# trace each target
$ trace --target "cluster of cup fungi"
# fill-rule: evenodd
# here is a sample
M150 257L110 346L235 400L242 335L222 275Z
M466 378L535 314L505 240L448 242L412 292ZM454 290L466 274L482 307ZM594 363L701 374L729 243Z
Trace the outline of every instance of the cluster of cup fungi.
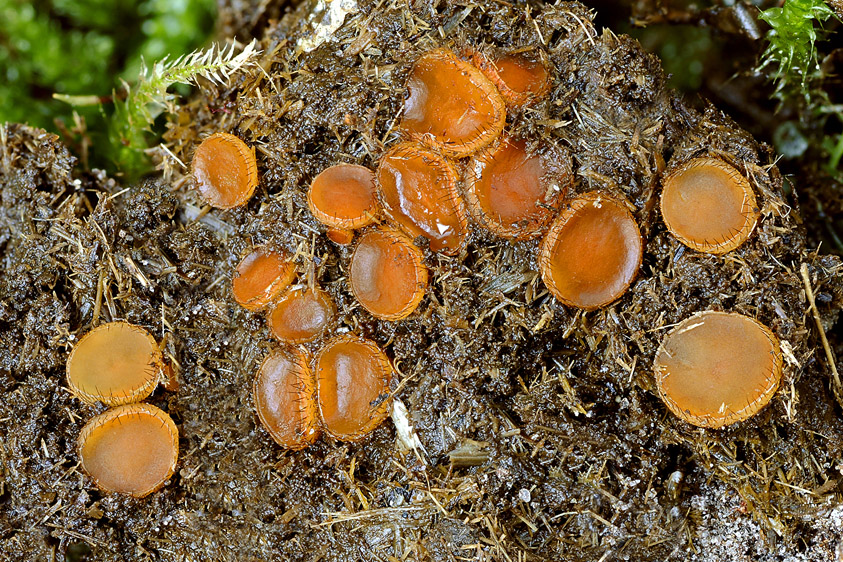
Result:
M532 146L506 132L506 110L524 106L547 94L552 79L545 60L516 51L493 57L468 49L458 53L442 48L421 55L409 74L399 128L404 139L383 153L375 171L353 164L336 164L314 177L306 199L313 216L325 225L327 238L340 245L356 243L347 270L351 294L375 317L392 322L410 316L423 299L429 279L422 252L413 242L419 235L429 240L430 250L456 256L465 246L470 222L510 241L542 238L538 256L541 277L551 294L564 305L589 311L609 305L622 296L639 273L644 245L629 200L598 190L574 195L571 156L557 146ZM292 450L310 445L322 431L340 440L357 441L378 425L390 412L393 367L378 345L354 334L326 335L336 311L329 295L310 279L307 288L294 285L296 270L289 254L258 246L242 259L231 281L234 300L250 311L266 310L270 331L284 345L268 353L255 378L252 395L259 420L277 443ZM696 426L718 428L751 417L770 401L782 376L782 356L776 336L762 323L741 314L709 310L697 313L676 325L664 338L653 363L658 394L673 413ZM704 157L673 164L662 183L661 214L667 229L684 245L701 253L724 254L740 246L752 234L760 215L751 184L734 166L718 158ZM199 144L192 161L193 183L210 206L226 209L246 204L259 182L254 151L233 134L215 133ZM118 421L156 419L161 445L177 442L174 426L149 406L131 403L106 412L87 425L79 442L84 467L101 487L128 492L98 472L106 462L123 463L118 453L88 462L88 450L100 450L110 441L104 434ZM131 402L146 391L120 393L107 398L70 383L80 398L114 404ZM89 333L74 350L67 372L78 358ZM319 345L314 354L304 344ZM137 329L120 323L120 331ZM166 471L169 478L176 453ZM161 483L143 487L147 493Z

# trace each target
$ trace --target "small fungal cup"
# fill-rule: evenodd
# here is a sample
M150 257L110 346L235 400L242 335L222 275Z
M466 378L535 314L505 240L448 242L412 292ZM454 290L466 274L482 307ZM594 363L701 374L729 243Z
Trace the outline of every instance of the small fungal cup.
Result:
M755 196L749 181L735 168L719 159L711 158L697 158L689 161L672 172L664 179L661 200L661 212L668 230L683 244L695 250L713 254L724 254L737 248L747 240L755 226L760 215Z
M296 270L295 266L286 253L275 251L265 247L259 247L254 249L242 259L236 268L232 284L232 294L236 302L248 310L254 311L262 309L275 299L292 283L296 276Z
M366 167L345 163L328 167L313 179L308 194L308 206L314 217L329 228L327 235L333 241L342 245L350 243L353 237L352 231L371 224L377 215L378 209L377 193L374 173Z
M553 295L563 304L589 310L608 305L619 298L628 288L636 276L642 260L643 244L637 224L623 202L603 193L592 191L563 204L563 210L551 226L542 244L540 259L540 268L543 281Z
M719 428L751 417L763 408L771 399L780 384L783 364L779 341L769 328L752 318L736 313L705 311L696 314L679 323L664 338L653 362L658 394L673 413L689 423L706 428Z
M141 498L159 489L173 475L178 459L178 430L168 414L156 407L145 403L119 405L93 418L82 429L78 439L78 452L82 467L102 490L132 495Z
M144 328L124 322L112 322L96 327L83 336L73 349L68 358L66 367L68 384L73 393L86 403L102 402L110 406L140 401L150 395L160 380L163 368L163 358L157 342Z
M306 289L293 289L277 301L267 316L269 327L274 337L285 343L298 344L313 341L323 334L336 314L336 308L328 293L318 288L313 287Z
M257 165L253 150L237 137L227 133L215 133L203 141L195 151L191 165L194 184L203 199L214 208L227 209L243 205L251 198L258 183Z
M547 94L550 87L550 75L543 61L536 55L524 52L504 54L490 59L479 53L474 53L473 61L499 90L507 105L514 107L522 106Z
M321 350L314 360L317 383L318 406L325 432L342 441L354 441L360 439L375 428L388 416L391 406L390 383L392 376L391 363L374 342L352 335L337 336L327 343Z

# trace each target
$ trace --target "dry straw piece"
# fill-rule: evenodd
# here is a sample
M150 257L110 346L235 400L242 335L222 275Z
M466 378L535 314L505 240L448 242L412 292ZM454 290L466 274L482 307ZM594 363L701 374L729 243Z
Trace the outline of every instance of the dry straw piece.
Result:
M73 393L86 403L94 403L98 401L111 406L140 401L150 395L159 382L163 369L163 358L157 342L144 328L124 322L113 322L98 326L83 336L69 355L66 367L68 384Z
M588 310L608 305L620 297L628 288L636 276L642 260L643 244L637 224L623 202L604 193L591 191L564 204L563 210L551 226L542 244L540 259L540 269L543 281L553 295L564 304Z
M296 289L290 291L277 301L267 316L268 325L274 337L285 343L298 344L313 341L322 335L331 323L336 314L336 308L329 294L315 286L307 289Z
M349 272L349 283L354 295L364 308L375 316L387 320L398 320L406 317L416 309L424 295L428 280L428 271L423 262L423 254L408 237L396 229L386 227L368 232L361 237L354 251Z
M78 453L83 468L93 479L98 487L104 490L128 494L141 498L157 490L173 475L178 459L178 430L168 414L156 407L145 403L119 405L93 418L83 428L78 439Z
M377 193L374 172L363 166L343 163L332 166L323 171L313 179L308 192L308 206L314 217L329 228L327 235L334 242L345 245L350 243L353 237L353 231L368 225L375 220L378 210Z
M191 165L194 183L202 198L210 205L216 208L227 209L243 205L251 198L258 183L258 176L256 160L253 150L237 137L227 133L215 133L203 141L195 151Z
M296 276L296 269L288 254L263 247L258 247L249 252L237 266L232 283L232 294L236 302L248 310L254 311L262 309L275 299L292 283Z
M314 362L317 385L318 406L324 429L329 434L342 441L354 441L363 437L381 423L389 414L391 407L390 383L392 378L392 367L388 359L374 342L352 335L344 335L333 338L321 349Z
M505 125L506 111L504 102L495 86L479 69L457 57L452 51L443 48L431 51L421 56L416 62L407 81L407 90L400 128L409 134L413 139L432 144L448 156L459 158L470 154L489 144L499 136Z
M687 162L672 172L664 179L661 200L661 212L668 230L681 242L692 249L713 254L723 254L735 249L745 242L753 230L760 215L755 196L749 182L737 169L721 160L713 158L696 158Z
M773 396L781 380L783 364L779 341L769 328L752 318L739 314L704 310L681 322L666 335L653 362L658 394L673 413L689 423L705 428L719 428L751 417L764 407Z
M305 352L295 349L282 349L272 351L263 362L255 379L253 387L253 397L257 413L262 425L279 445L290 449L297 450L306 447L316 439L320 433L317 422L317 409L315 399L315 383L314 376L308 364L308 358Z

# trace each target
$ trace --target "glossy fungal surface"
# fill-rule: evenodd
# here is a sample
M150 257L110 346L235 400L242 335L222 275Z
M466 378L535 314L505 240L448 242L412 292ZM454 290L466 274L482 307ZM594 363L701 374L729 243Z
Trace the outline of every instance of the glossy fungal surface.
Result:
M412 238L422 235L430 239L430 249L452 255L458 253L464 244L467 233L467 217L464 205L457 189L457 172L450 163L437 153L417 143L401 143L392 148L382 157L377 170L377 182L384 213Z
M334 241L341 244L349 244L353 236L351 232L372 223L377 215L378 204L374 173L366 167L350 164L337 164L326 169L314 178L308 192L308 205L311 212L317 220L329 227L328 236Z
M723 254L735 249L746 241L754 228L760 215L755 196L749 181L735 168L719 159L711 158L698 158L689 161L675 170L664 180L661 201L661 212L668 230L686 246L699 251L715 254Z
M141 497L157 490L173 475L178 458L178 430L168 414L156 407L145 403L120 405L92 418L82 429L78 439L78 452L83 468L101 489Z
M349 272L349 283L354 295L364 308L377 317L388 320L399 320L411 314L417 307L424 295L428 279L428 271L423 262L423 254L406 235L394 228L383 228L368 232L361 237L354 251Z
M499 90L506 103L512 106L521 106L546 94L550 87L550 75L545 65L540 58L531 56L526 53L514 53L506 54L490 59L478 53L472 58Z
M555 149L542 156L528 153L524 140L504 138L498 143L474 155L468 163L465 178L465 195L468 208L476 221L489 230L503 237L520 239L538 236L555 215L560 199L567 191L571 181L570 159L561 150Z
M336 314L336 308L330 296L324 290L314 287L306 289L295 289L290 291L277 301L267 316L269 327L274 337L283 342L295 344L304 343L315 340L323 334L332 321Z
M416 62L407 80L407 90L400 127L415 139L434 144L448 156L459 157L467 155L491 143L502 132L506 118L505 104L497 89L482 72L471 64L460 59L448 49L437 49L421 56Z
M393 371L390 362L374 342L352 335L337 336L326 344L315 358L315 371L317 382L318 407L325 431L340 441L353 441L359 439L379 425L389 414L391 404L390 385Z
M259 310L263 308L280 294L292 283L296 276L296 268L286 253L275 251L265 247L259 247L254 249L241 260L236 269L232 281L232 293L236 302L248 310Z
M688 422L701 427L716 428L747 419L756 413L768 403L778 387L782 374L782 355L778 340L769 328L752 318L736 313L705 311L696 314L680 323L665 336L654 361L654 371L659 395L674 414Z
M542 244L540 262L542 279L552 294L564 304L585 309L593 309L607 305L619 298L627 289L636 275L641 264L643 245L638 226L623 202L600 192L592 191L566 203L558 218L552 224Z
M262 425L279 445L296 450L306 447L316 439L320 432L318 426L314 376L308 364L308 357L303 351L294 349L279 349L271 352L262 363L253 385L253 397L257 413Z
M73 393L85 402L90 403L100 401L108 405L116 405L139 401L151 394L160 379L163 367L163 358L156 340L143 328L124 322L111 322L94 328L82 337L69 356L66 367L68 384Z
M254 153L245 143L236 136L226 133L215 133L203 141L195 151L192 162L192 173L195 186L204 200L212 207L226 209L243 205L251 198L258 183L257 165Z

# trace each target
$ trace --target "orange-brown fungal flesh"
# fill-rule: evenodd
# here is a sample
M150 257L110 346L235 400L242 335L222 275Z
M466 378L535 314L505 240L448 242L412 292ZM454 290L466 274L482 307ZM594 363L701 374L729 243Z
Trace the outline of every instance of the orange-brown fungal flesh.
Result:
M430 249L451 255L458 254L467 236L467 217L463 202L457 190L457 172L449 162L433 151L417 143L401 143L392 148L382 157L377 172L377 184L384 211L405 233L414 238L420 235L430 239Z
M253 389L253 397L257 413L262 425L279 445L294 450L302 449L314 441L320 433L317 421L317 408L315 398L315 381L313 373L309 367L307 354L299 350L286 349L272 351L263 362L255 379Z
M163 359L159 347L154 338L144 328L124 322L112 322L94 328L82 337L69 356L66 367L68 384L73 393L86 403L100 401L110 406L140 401L150 395L161 378Z
M82 429L78 439L78 452L83 469L89 474L99 488L108 491L129 494L136 497L143 497L160 488L173 474L178 458L178 430L168 414L156 407L145 403L120 405L92 418Z
M550 150L544 155L528 154L524 141L503 138L500 142L474 155L468 163L465 180L465 195L469 210L478 223L494 233L507 238L522 239L538 236L554 217L560 199L567 191L571 183L571 160L559 149Z
M551 226L543 242L540 257L540 268L543 281L553 295L564 304L588 310L605 306L619 298L627 289L637 273L641 263L643 246L638 226L623 202L600 192L592 191L566 203L565 207Z
M736 248L745 242L754 228L760 215L753 190L748 180L735 168L719 159L711 158L698 158L689 161L669 174L663 182L661 201L661 212L668 230L683 244L698 251L715 254L723 254Z
M421 56L416 62L407 81L407 91L400 128L409 133L414 139L432 143L448 156L463 157L487 145L500 135L506 120L505 104L497 89L481 71L472 65L460 59L448 49L437 49Z
M296 267L285 253L277 252L264 247L258 247L245 256L237 266L232 282L232 293L236 302L248 310L260 310L273 300L292 283L296 276Z
M392 376L391 363L374 342L352 335L345 335L334 338L324 346L315 359L315 369L319 410L325 431L341 441L353 441L359 439L379 425L389 414L391 405L390 384Z
M289 292L277 302L267 316L269 327L274 337L283 342L295 344L313 341L323 334L325 330L332 321L336 313L336 308L330 296L324 291L315 287L307 289L296 289Z
M782 355L778 340L771 330L753 318L735 313L703 311L681 322L666 335L653 362L658 394L672 412L689 423L702 427L719 428L751 417L769 402L779 385L782 374Z
M308 206L315 218L329 227L329 238L338 243L350 243L350 232L372 223L377 214L377 195L374 173L366 167L350 164L337 164L326 169L314 178L308 192Z
M215 133L203 141L195 151L192 162L192 171L194 183L202 198L210 205L216 208L227 209L243 205L251 198L258 183L257 165L253 150L237 137L227 133Z
M368 232L361 237L353 253L349 273L351 290L362 306L375 316L387 320L399 320L411 314L417 307L424 295L428 279L428 271L423 262L423 254L406 235L393 228L384 228Z
M514 107L520 106L546 95L550 88L550 75L544 63L539 59L530 58L526 53L512 53L489 59L476 52L472 58L475 63L498 89L507 104Z

